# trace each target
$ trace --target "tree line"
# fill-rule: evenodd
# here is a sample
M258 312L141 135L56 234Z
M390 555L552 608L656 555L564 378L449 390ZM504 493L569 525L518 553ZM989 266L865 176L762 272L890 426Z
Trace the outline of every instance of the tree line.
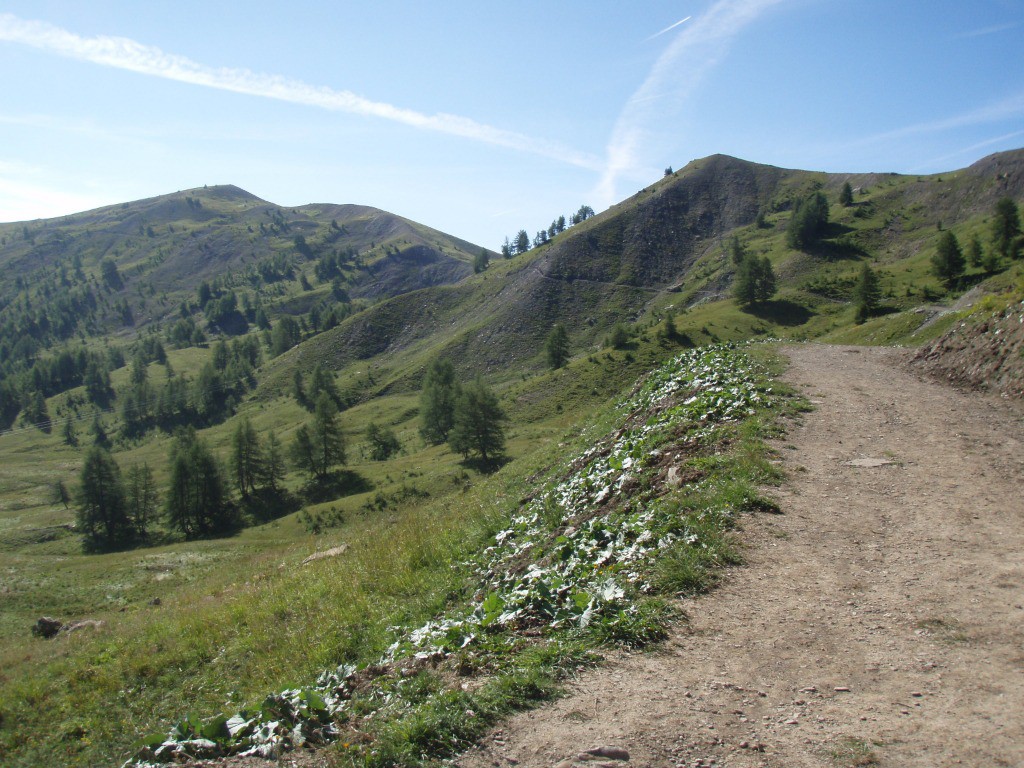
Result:
M964 273L967 265L993 273L999 270L1003 262L1019 259L1024 253L1024 240L1021 236L1022 231L1019 207L1010 197L1004 197L997 201L990 226L988 246L986 250L978 234L973 234L967 244L966 254L955 234L947 229L940 235L936 247L936 251L931 260L932 272L947 288L952 288L960 279Z
M567 223L565 215L561 215L551 222L548 228L540 230L536 233L532 240L525 229L520 230L511 241L507 236L501 247L502 256L507 259L528 252L531 248L543 245L566 230L570 226L576 225L594 216L595 212L590 206L583 204L576 213L571 214Z
M345 442L337 408L325 393L316 403L311 421L300 426L287 452L272 430L263 439L247 417L242 417L232 434L227 469L192 426L177 430L168 455L169 479L161 497L148 464L133 465L124 474L106 447L98 444L87 447L79 479L76 509L78 523L87 550L115 549L144 542L151 535L154 524L162 518L168 529L191 539L228 531L239 524L242 511L257 511L265 515L290 509L293 503L283 486L289 459L294 467L306 473L309 483L323 482L337 465L345 463Z
M164 489L158 489L148 464L136 464L123 471L104 444L95 443L86 449L77 490L76 514L86 550L99 551L138 545L149 539L157 522L188 539L224 533L238 526L244 512L262 511L267 517L294 508L294 498L285 490L284 479L290 467L303 473L310 491L329 487L337 468L346 463L348 454L333 376L318 368L302 392L312 416L298 428L286 449L272 430L262 438L248 417L242 417L233 431L226 467L192 426L177 429L168 456L169 478ZM437 360L430 364L424 379L420 401L421 435L428 445L448 444L452 450L489 467L504 454L506 416L496 396L479 376L466 384L458 381L451 361ZM371 460L384 461L402 448L392 429L370 422L365 434ZM310 392L316 392L315 400L309 404Z

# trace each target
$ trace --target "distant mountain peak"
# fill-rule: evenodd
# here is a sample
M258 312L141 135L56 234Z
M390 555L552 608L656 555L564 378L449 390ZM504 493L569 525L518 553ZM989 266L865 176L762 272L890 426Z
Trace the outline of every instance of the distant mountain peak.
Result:
M235 185L231 184L223 185L208 185L183 191L187 194L200 195L221 199L247 201L265 203L266 201Z

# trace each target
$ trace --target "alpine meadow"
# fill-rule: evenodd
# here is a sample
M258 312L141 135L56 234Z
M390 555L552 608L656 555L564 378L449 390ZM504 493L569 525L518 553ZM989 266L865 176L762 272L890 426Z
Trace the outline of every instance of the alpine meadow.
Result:
M1024 192L1024 150L994 154L962 169L935 175L837 174L783 169L718 155L691 162L596 216L587 205L493 251L375 208L353 205L276 206L231 185L203 187L56 218L0 225L0 605L0 759L6 765L152 764L235 755L274 757L301 747L322 746L324 759L339 765L420 765L455 756L507 714L557 696L565 679L595 665L609 649L655 646L680 619L677 597L705 593L744 555L734 532L748 514L781 511L765 490L784 481L772 442L807 403L774 377L784 368L779 341L919 346L990 325L1024 300L1020 207Z

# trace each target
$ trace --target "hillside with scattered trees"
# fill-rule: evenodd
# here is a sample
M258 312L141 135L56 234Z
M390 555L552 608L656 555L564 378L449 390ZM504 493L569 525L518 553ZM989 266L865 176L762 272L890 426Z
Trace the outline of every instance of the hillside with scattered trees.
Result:
M597 496L612 473L624 484L647 447L623 445L664 415L649 401L599 456L578 443L622 417L615 405L656 384L679 359L701 368L705 347L734 387L761 408L752 363L725 351L730 343L772 338L923 346L922 357L944 377L1013 394L1024 264L1020 212L1024 191L1024 150L987 157L967 168L937 175L833 174L777 168L719 155L692 161L602 213L584 205L530 235L526 227L493 251L371 207L329 204L282 208L231 186L196 189L50 220L0 225L0 563L6 572L0 632L6 691L0 698L0 762L45 762L64 749L81 763L122 759L142 730L159 730L194 705L209 714L352 663L363 671L395 642L387 627L429 622L466 596L468 547L484 553L520 506L532 511L516 536L551 535L550 558L574 556L539 488ZM527 613L552 620L617 603L614 586L573 597L555 582ZM42 614L107 622L102 632L63 637L53 658L25 629ZM705 450L697 436L687 443L693 479L714 474L713 451L733 445L733 434ZM483 593L474 613L482 637L514 608ZM633 638L654 618L607 614L602 632ZM48 743L45 711L61 711L59 746ZM460 656L467 675L494 671L483 656ZM217 648L188 640L200 618ZM307 693L285 707L322 712ZM640 536L623 507L621 536ZM573 466L560 465L569 444L580 450ZM300 578L348 568L344 578ZM260 627L247 617L253 600L259 602ZM306 650L274 643L293 634ZM201 733L186 721L180 738Z

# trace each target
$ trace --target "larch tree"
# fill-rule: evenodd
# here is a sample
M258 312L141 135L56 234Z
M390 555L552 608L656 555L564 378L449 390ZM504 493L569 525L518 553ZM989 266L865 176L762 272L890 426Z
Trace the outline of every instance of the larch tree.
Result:
M1005 259L1017 258L1021 251L1021 244L1019 238L1021 231L1021 224L1019 210L1015 202L1010 197L1003 197L996 203L992 226L992 240L995 250Z
M958 240L952 232L947 230L940 236L936 251L931 260L933 272L944 284L947 288L951 288L963 273L965 266L965 261Z
M286 467L283 448L275 432L268 433L264 460L259 478L261 487L268 489L273 493L279 492L286 473Z
M146 537L149 527L156 518L159 508L159 496L153 472L147 463L132 465L125 474L125 498L127 514L134 528L136 535L142 538Z
M366 436L370 449L370 458L375 461L384 461L400 451L401 447L399 440L392 429L388 427L382 427L371 421L366 430Z
M741 306L751 306L768 300L774 295L776 288L776 279L772 265L768 257L760 258L752 254L746 256L737 267L733 288L734 297Z
M827 200L822 192L816 190L798 202L788 223L786 235L788 245L793 248L804 248L814 244L824 233L829 220L829 209Z
M264 455L263 447L258 434L248 417L243 417L232 434L231 453L230 463L235 486L242 498L247 500L255 493L263 472Z
M877 273L865 261L855 287L853 295L855 307L855 323L860 324L877 311L881 297L881 292Z
M488 268L489 262L489 256L486 250L482 249L474 258L473 269L474 267L474 272L478 274L484 272Z
M849 207L853 205L854 200L852 188L848 180L844 183L839 195L839 203L844 207Z
M335 466L344 463L346 458L344 434L341 426L338 409L328 393L322 392L316 401L312 424L299 427L293 447L293 455L299 467L308 473L311 480L322 482L327 479Z
M463 388L457 400L454 423L448 438L449 444L453 450L468 458L471 454L477 454L486 465L503 452L505 444L504 424L507 418L496 396L478 376L473 382Z
M545 350L549 366L553 369L558 369L563 367L568 361L570 356L569 349L569 338L564 325L557 322L548 335L545 344Z
M92 445L86 452L81 472L76 513L77 525L84 535L86 548L94 550L116 548L129 542L133 537L134 530L126 509L124 488L119 467L116 462L104 448Z
M445 442L454 422L455 406L459 391L453 364L448 360L435 359L428 368L424 380L420 399L421 435L427 443L438 445Z
M178 434L170 452L170 463L171 475L166 497L165 512L168 525L182 532L188 539L206 535L225 528L231 519L231 512L222 471L214 455L192 428Z
M524 228L518 232L513 243L513 249L515 254L523 254L529 251L531 247L530 237Z

